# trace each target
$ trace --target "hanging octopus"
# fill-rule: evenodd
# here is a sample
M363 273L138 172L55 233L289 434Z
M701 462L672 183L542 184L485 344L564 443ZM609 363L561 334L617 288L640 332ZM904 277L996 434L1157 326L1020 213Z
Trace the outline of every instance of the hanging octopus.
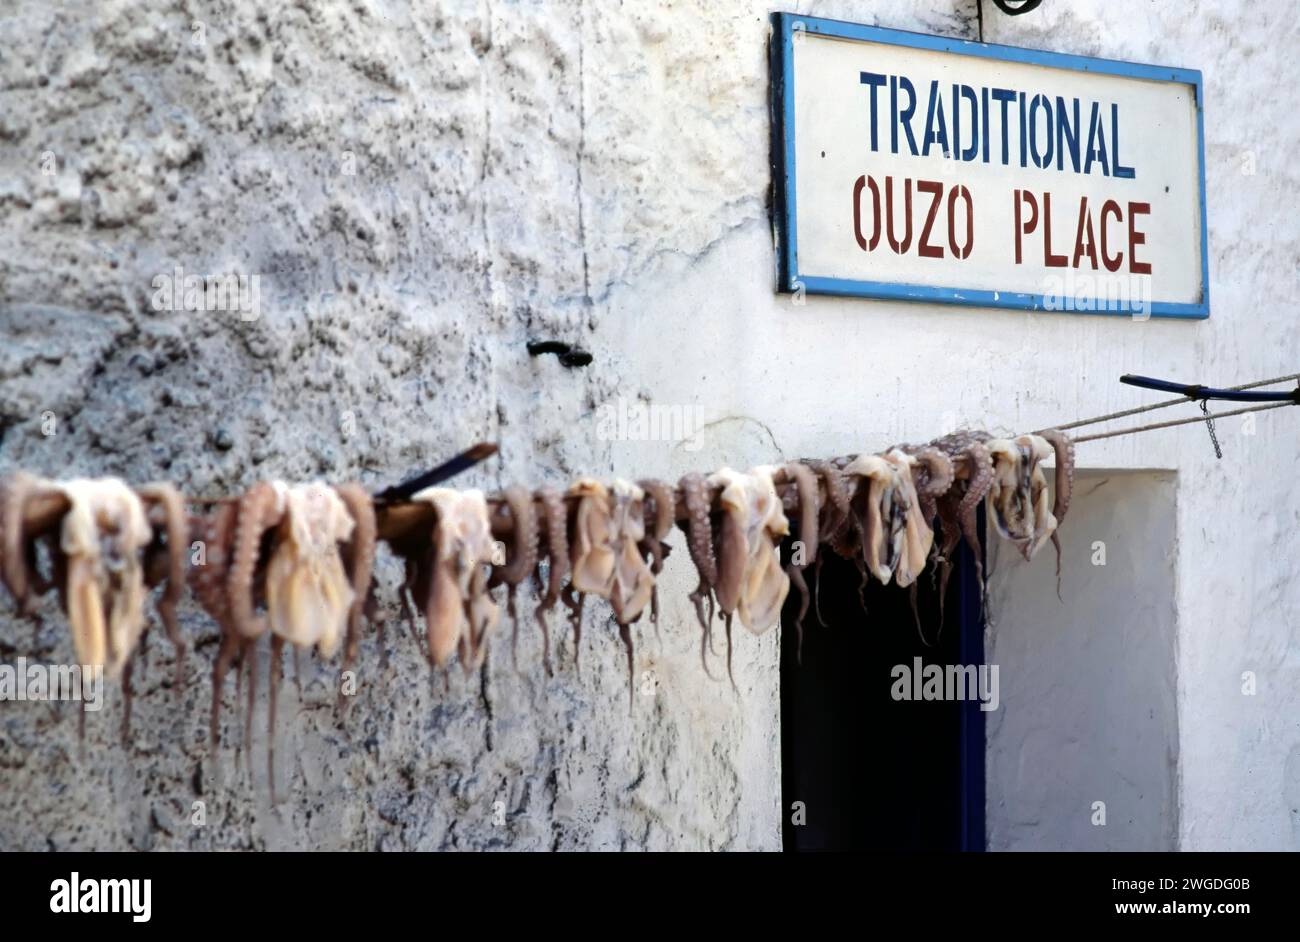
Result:
M923 568L933 540L933 532L923 518L913 480L913 469L917 460L895 448L885 455L859 455L845 470L846 475L861 479L855 491L854 502L862 536L861 551L867 570L883 584L893 581L902 588L912 585Z
M575 614L575 648L580 645L580 624L582 603L588 593L610 600L627 652L630 682L633 665L632 641L628 626L638 618L650 601L655 580L639 549L644 536L644 491L629 482L616 480L609 489L591 478L580 478L570 490L570 496L577 499L570 532L571 575L570 588L579 595ZM575 649L575 665L579 655Z
M762 634L777 622L791 582L780 564L778 548L781 538L789 533L788 521L773 481L774 468L762 466L743 474L725 467L709 478L709 485L720 487L719 503L721 511L716 544L718 575L715 593L726 631L728 677L735 688L732 670L732 619L737 613L743 625L755 634Z
M361 621L372 593L373 573L377 550L377 520L371 496L359 484L349 483L334 488L350 517L353 525L351 536L343 548L344 565L349 575L353 597L348 616L342 671L347 671L355 663L359 650Z
M711 645L711 627L714 609L714 590L719 578L717 564L714 554L711 518L711 495L709 487L703 476L695 471L682 476L679 483L687 518L678 523L686 533L688 551L699 577L698 585L689 597L693 603L702 629L701 642L701 661L707 676L716 679L708 667L707 653ZM708 608L707 618L705 612L706 601Z
M860 542L850 500L850 486L841 468L829 461L811 460L802 462L819 477L826 496L818 523L818 530L821 544L828 546L843 558L853 561L860 573L859 594L860 603L865 612L865 589L867 574L858 549ZM820 577L824 554L818 554L814 560L814 606L819 623L826 626L820 610Z
M176 663L174 688L178 697L184 683L184 662L187 646L177 621L177 608L186 583L190 535L190 524L181 495L172 484L160 482L144 485L136 490L144 505L154 531L154 538L145 551L145 580L149 589L163 585L156 608L165 631L173 646Z
M1047 482L1039 463L1053 453L1046 440L1036 435L1023 435L1013 439L993 439L986 444L994 462L993 482L986 499L989 516L999 533L1018 547L1025 559L1029 560L1055 531L1057 522L1047 505Z
M993 461L985 444L991 437L985 432L963 431L950 434L931 443L946 454L959 469L954 485L938 500L938 513L943 533L939 556L939 594L941 631L947 584L951 574L953 553L959 541L964 538L974 557L977 583L983 588L983 550L978 536L977 517L978 507L987 494L993 479Z
M676 501L673 489L663 482L651 478L637 482L646 495L645 505L647 521L653 516L653 524L645 526L645 534L640 547L644 557L649 561L651 573L657 579L651 594L651 621L658 629L659 607L657 578L662 570L668 547L664 541L673 528L676 518Z
M928 445L921 446L903 445L900 450L916 459L912 469L914 488L918 497L922 518L926 524L932 526L937 515L937 500L949 490L955 479L953 464L949 456L936 447Z
M562 598L569 609L574 639L574 669L580 671L582 621L586 595L590 592L607 597L612 580L615 562L613 550L608 546L608 537L610 508L607 488L592 478L583 477L578 479L568 490L567 496L575 501L575 508L569 520L570 579L563 591Z
M430 503L435 509L437 519L428 543L419 538L414 554L408 557L408 573L413 572L409 560L414 560L413 592L425 615L427 652L431 667L444 667L453 653L458 653L466 675L481 667L487 652L487 642L500 613L487 588L495 549L485 497L480 490L461 491L433 486L412 496L412 501Z
M819 486L816 476L806 464L799 462L790 462L784 466L784 479L794 485L794 501L792 509L797 509L798 529L798 539L786 568L787 577L800 594L800 606L795 622L797 637L797 662L802 665L803 623L810 606L810 595L808 586L803 574L805 569L816 562L819 539Z
M1055 495L1052 513L1056 520L1058 529L1052 532L1051 538L1056 554L1057 595L1061 598L1061 546L1059 538L1059 528L1069 508L1073 488L1075 469L1075 447L1071 438L1065 433L1055 429L1040 432L1041 437L1052 446L1055 456Z
M236 502L223 502L193 524L192 532L197 538L199 549L190 572L190 578L197 601L218 626L221 639L212 674L212 698L209 721L209 740L214 751L220 743L219 724L224 679L240 649L240 636L235 627L226 580L230 572L239 508Z
M617 478L611 488L611 508L608 540L615 560L609 598L625 649L629 679L629 712L634 704L634 653L630 625L638 620L652 601L656 579L641 550L646 538L645 517L645 491L638 486Z
M543 645L543 664L547 677L553 676L549 655L549 630L546 615L559 600L569 572L568 521L567 507L563 495L554 487L547 485L537 490L536 498L542 509L542 528L545 533L546 543L547 577L544 594L540 591L541 583L540 567L536 574L541 598L534 612L542 633Z
M524 488L516 486L507 489L502 496L510 512L512 522L513 546L504 565L494 569L490 587L503 583L507 586L507 610L512 622L512 637L511 646L512 660L517 666L518 616L516 605L516 593L518 585L533 571L537 563L539 535L539 525L532 494Z

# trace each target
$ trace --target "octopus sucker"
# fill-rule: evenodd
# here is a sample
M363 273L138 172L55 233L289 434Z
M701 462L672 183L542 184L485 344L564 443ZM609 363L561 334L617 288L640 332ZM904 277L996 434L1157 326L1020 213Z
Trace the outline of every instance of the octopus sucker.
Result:
M917 493L923 520L928 525L932 525L937 513L937 498L947 493L954 483L955 473L952 461L942 450L933 446L904 446L901 450L915 458L916 462L913 467L913 483Z
M371 496L357 483L349 483L335 487L335 491L345 507L353 525L351 536L343 548L344 565L353 591L352 603L348 612L342 671L349 670L358 656L361 632L361 624L370 596L377 549L377 520Z
M526 488L515 486L504 491L503 499L510 511L513 527L513 545L505 565L494 571L492 584L503 583L507 586L507 610L512 622L512 633L511 644L512 662L517 668L517 649L519 628L515 597L518 585L534 570L538 557L539 525L532 494Z
M792 552L790 561L786 566L787 577L800 594L800 606L795 623L797 635L797 662L802 664L803 622L810 606L809 590L802 571L809 565L818 562L817 551L819 539L819 488L816 476L809 467L799 462L790 462L785 467L785 473L788 479L794 483L796 490L799 526L798 539L803 553ZM796 558L801 556L803 561L796 563Z
M693 604L702 629L701 646L701 659L707 676L716 679L708 667L707 654L709 646L713 613L713 591L718 579L717 563L714 556L710 491L703 475L695 471L682 476L679 483L687 516L686 522L679 524L686 533L688 553L700 579L697 587L689 596ZM709 605L708 618L705 614L706 599Z
M558 602L569 571L568 528L568 514L563 495L553 486L545 485L536 491L536 498L542 509L541 517L546 536L546 557L548 564L548 576L544 595L535 609L534 614L542 633L543 645L543 665L547 677L553 676L550 660L549 626L545 616Z
M1075 446L1073 440L1065 433L1056 429L1049 429L1039 433L1042 438L1050 444L1053 449L1055 458L1055 493L1052 513L1057 523L1057 529L1053 530L1051 538L1056 554L1057 599L1061 599L1061 546L1059 538L1059 527L1063 522L1071 501L1075 472Z
M190 523L180 492L168 482L145 484L136 491L143 501L155 530L155 537L149 551L166 563L166 569L150 579L149 555L146 556L146 580L150 587L165 583L156 607L165 631L173 646L176 663L174 688L178 697L184 684L184 661L187 645L179 628L177 609L185 587L189 548ZM162 545L159 549L159 535L163 536Z

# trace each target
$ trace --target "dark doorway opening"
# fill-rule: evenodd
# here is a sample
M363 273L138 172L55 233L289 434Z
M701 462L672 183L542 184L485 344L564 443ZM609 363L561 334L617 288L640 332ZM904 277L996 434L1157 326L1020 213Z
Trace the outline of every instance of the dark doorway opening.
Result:
M983 623L973 554L962 544L949 581L940 631L939 594L933 564L918 579L916 616L907 590L869 580L859 599L860 575L856 565L821 546L820 624L815 603L804 620L802 663L797 660L799 595L793 590L782 614L781 690L784 848L789 851L871 849L875 850L984 850L984 717L977 700L894 700L894 665L937 664L979 665L983 663ZM808 569L808 583L816 596L813 568Z

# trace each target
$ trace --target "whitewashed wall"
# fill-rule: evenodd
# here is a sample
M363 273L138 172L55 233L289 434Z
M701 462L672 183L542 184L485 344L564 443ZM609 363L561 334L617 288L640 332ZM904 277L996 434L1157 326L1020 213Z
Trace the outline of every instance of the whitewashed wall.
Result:
M3 468L170 476L203 493L270 476L329 475L381 482L483 435L502 441L503 461L467 479L486 486L587 472L638 474L846 451L927 437L954 423L1023 430L1140 401L1114 380L1126 371L1220 384L1295 370L1296 228L1292 219L1300 125L1285 93L1300 28L1282 5L1170 0L1146 4L1055 0L1014 21L985 5L986 40L1204 70L1213 317L1201 323L1111 319L776 296L768 203L767 3L372 2L268 8L257 2L87 3L82 10L23 0L0 15L0 205L0 374ZM685 607L676 601L661 647L645 632L638 669L655 669L660 693L627 718L621 650L601 620L588 625L583 677L517 677L501 656L484 677L431 693L414 653L396 642L393 675L370 677L354 726L336 730L309 684L306 709L287 708L288 803L271 810L257 787L214 789L201 732L210 644L201 647L179 712L161 687L143 692L135 747L115 749L113 721L91 722L88 770L76 761L74 724L4 703L0 732L0 846L777 847L780 808L775 637L739 639L740 699L701 676ZM1300 847L1300 649L1290 561L1300 555L1300 500L1288 483L1296 460L1296 417L1280 411L1261 416L1252 437L1224 422L1225 459L1216 463L1201 429L1165 432L1080 449L1085 466L1177 471L1178 844L1187 849ZM179 261L192 270L266 273L264 316L255 326L150 311L150 278ZM619 397L702 406L713 419L698 448L601 440L596 410ZM800 12L975 39L974 0L792 4ZM582 372L526 357L524 340L555 337L591 349L596 361ZM184 817L198 787L220 825L195 833ZM67 644L52 622L39 639L47 658ZM0 638L17 651L30 629L5 621ZM62 417L58 436L39 436L42 410ZM508 827L491 824L495 800L509 805ZM40 173L45 150L60 156L55 178ZM1245 670L1257 672L1258 695L1240 694ZM338 416L351 411L360 431L344 436ZM671 592L687 583L680 547ZM206 46L192 46L194 20L206 24ZM357 174L340 172L346 151L356 155Z
M1122 471L1082 471L1061 540L1064 565L1059 598L1051 549L1026 564L1005 543L994 547L985 658L999 667L1000 709L987 714L987 831L990 850L1090 850L1155 851L1176 849L1178 836L1178 768L1176 560L1176 474Z

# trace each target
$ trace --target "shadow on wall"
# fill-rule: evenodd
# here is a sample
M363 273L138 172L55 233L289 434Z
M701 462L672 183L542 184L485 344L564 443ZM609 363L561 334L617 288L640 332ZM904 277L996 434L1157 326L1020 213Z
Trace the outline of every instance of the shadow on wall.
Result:
M989 850L1174 850L1178 835L1175 588L1176 476L1173 472L1091 472L1080 472L1066 525L1062 528L1062 602L1056 596L1055 554L1048 545L1028 564L996 537L992 543L991 610L986 638L987 662L1000 665L1001 707L987 715L987 833Z

